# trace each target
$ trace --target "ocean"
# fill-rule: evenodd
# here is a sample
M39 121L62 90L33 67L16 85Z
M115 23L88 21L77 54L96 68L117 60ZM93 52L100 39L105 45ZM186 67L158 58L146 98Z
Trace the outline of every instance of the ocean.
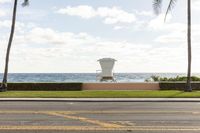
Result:
M87 82L100 82L97 80L96 73L10 73L8 76L8 82ZM115 73L115 78L117 82L144 82L144 81L152 76L171 77L181 76L185 76L185 74L183 73ZM2 80L3 75L1 72L0 76L0 80ZM199 72L198 73L192 75L199 76L200 76Z

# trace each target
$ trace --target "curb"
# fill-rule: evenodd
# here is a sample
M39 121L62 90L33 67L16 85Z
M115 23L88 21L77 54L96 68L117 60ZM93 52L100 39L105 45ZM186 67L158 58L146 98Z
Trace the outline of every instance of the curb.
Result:
M32 102L200 102L200 98L0 98L0 102Z

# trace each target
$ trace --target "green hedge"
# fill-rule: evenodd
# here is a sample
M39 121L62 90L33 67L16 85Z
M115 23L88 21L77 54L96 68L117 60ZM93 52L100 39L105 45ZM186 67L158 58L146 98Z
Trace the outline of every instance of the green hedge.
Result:
M82 90L82 83L8 83L8 90L13 91L78 91Z
M160 82L159 85L161 90L184 90L186 86L186 82ZM200 90L200 82L192 82L191 85L193 90Z
M164 77L156 76L152 76L144 81L149 82L153 82L151 81L158 82L176 82L179 81L177 82L187 81L187 77L186 76L182 76L170 77ZM195 76L191 76L191 81L197 82L195 81L200 81L200 77Z

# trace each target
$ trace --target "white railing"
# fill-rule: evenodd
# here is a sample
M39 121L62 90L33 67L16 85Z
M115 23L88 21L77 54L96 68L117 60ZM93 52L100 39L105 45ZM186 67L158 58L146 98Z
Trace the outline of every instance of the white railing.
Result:
M102 77L101 76L101 72L103 71L99 70L96 70L96 81L100 81Z
M102 78L103 78L101 74L102 72L102 70L96 70L96 81L98 81L98 82L102 80ZM113 71L113 80L110 81L114 82L117 82L116 77L116 75Z

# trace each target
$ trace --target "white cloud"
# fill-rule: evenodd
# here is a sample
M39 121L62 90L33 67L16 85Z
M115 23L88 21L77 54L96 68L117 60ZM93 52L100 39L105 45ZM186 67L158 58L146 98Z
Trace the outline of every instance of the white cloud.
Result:
M161 35L155 39L156 42L163 43L171 44L178 43L185 43L186 41L186 33L184 32L173 32L165 35Z
M6 3L8 3L12 1L10 0L0 0L0 2L1 4Z
M0 19L0 30L2 28L6 28L6 29L11 27L11 21L9 20L5 20L1 21ZM25 26L25 24L21 22L16 22L16 29L20 31L20 28L22 30Z
M90 19L96 17L98 17L103 18L103 22L106 24L126 23L132 23L136 21L136 18L134 14L132 13L127 12L118 7L111 7L113 8L105 7L100 7L96 8L96 9L90 6L86 5L79 5L74 7L68 6L65 8L59 9L55 12L57 13L64 14L72 16L78 16L85 19Z
M166 23L164 20L165 16L165 14L161 14L156 17L150 20L150 22L148 24L148 28L150 28L152 30L158 30L156 31L161 30L170 30L174 28L178 29L178 30L183 28L182 25L180 25L176 23L170 23L170 21L172 18L173 17L169 14L167 17Z
M157 71L161 71L166 67L166 71L172 68L176 65L180 65L184 61L185 55L184 47L180 47L170 48L167 45L162 47L153 47L152 44L138 43L130 42L121 40L119 41L93 36L87 33L83 33L63 32L57 31L50 28L35 27L28 31L24 32L26 33L16 35L14 40L12 49L11 54L11 72L66 72L94 72L99 67L96 60L103 57L112 57L117 59L118 61L115 69L117 72L122 71L142 72L144 70L148 72ZM3 60L5 52L0 57ZM160 64L164 64L166 65L160 68ZM7 41L2 41L5 43L5 47ZM163 62L163 58L165 59Z
M0 21L0 28L9 28L11 23L11 21L7 20L3 20L5 21Z
M17 22L21 28L17 28L12 50L11 55L11 67L11 72L82 72L94 72L99 67L96 60L103 57L112 57L118 60L115 70L123 72L123 70L127 72L160 72L165 71L175 72L174 67L180 67L179 71L185 71L186 56L187 56L185 37L185 24L181 23L175 23L169 22L164 24L163 19L154 18L149 25L146 20L147 27L145 29L154 32L159 32L159 35L155 37L155 44L153 42L145 43L138 43L120 40L97 37L84 32L77 33L69 32L62 32L49 28L45 28L33 26L32 27L28 26L29 24ZM193 25L193 35L196 39L200 34L200 25ZM4 25L4 27L9 27L9 21L0 21L0 25ZM117 30L124 28L117 24L114 28ZM0 59L4 59L5 53L0 53ZM6 46L7 41L1 41L2 45ZM200 47L194 46L196 51L200 50ZM198 52L196 52L194 58L195 57L200 56ZM200 40L194 40L196 45ZM158 43L161 46L152 46ZM198 63L194 69L197 70ZM20 33L24 29L29 29ZM128 67L123 65L128 63ZM0 68L4 67L1 63ZM35 67L28 67L33 65ZM165 64L164 66L160 64Z
M105 30L109 32L109 36L106 35L98 36L98 32L95 35L87 33L86 28L81 28L77 30L76 25L72 25L72 28L69 29L65 27L60 32L57 21L53 21L49 24L46 24L46 17L43 21L36 21L38 25L53 26L49 28L38 27L34 24L30 25L25 21L21 22L17 22L17 26L12 49L11 50L11 62L10 72L93 72L100 67L96 61L96 60L103 57L112 57L118 60L115 70L117 72L168 72L186 72L187 61L186 26L181 20L176 23L170 21L172 16L168 15L168 21L164 23L164 13L156 17L152 17L150 12L143 11L139 12L133 10L133 12L129 12L118 7L100 7L96 8L89 6L69 6L59 10L61 14L66 14L72 16L77 16L86 19L98 18L103 22L107 24L114 24L112 26L114 30L122 30L120 31ZM198 60L200 56L200 45L199 47L200 39L200 25L193 25L192 40L194 65L193 70L199 71L200 64ZM1 30L1 45L0 60L4 60L7 43L7 34L4 34L4 30ZM5 28L10 29L10 21L6 20L0 20L0 28ZM96 27L93 31L89 29L90 33L96 32L102 27ZM20 13L17 15L28 15L32 18L35 14L30 15L27 11L25 14ZM3 63L0 63L0 70L3 71ZM59 21L64 21L69 18L64 17ZM82 21L80 19L80 26L91 26L89 25L82 25ZM120 34L124 34L125 36L119 37ZM65 32L63 30L71 30ZM136 19L135 15L139 17ZM54 15L55 19L58 18Z
M104 23L109 24L124 23L131 23L136 21L136 18L134 14L133 13L129 13L117 7L107 8L109 7L99 7L97 10L97 14L102 17L104 18Z
M192 9L195 10L200 10L199 6L200 8L200 1L199 0L195 0L193 1L192 2Z
M116 26L115 25L114 30L120 30L125 28L122 26Z
M5 10L0 9L0 17L5 16L6 16L6 14Z
M155 39L156 42L162 43L175 44L173 43L178 44L185 43L187 40L187 25L185 24L179 23L173 24L172 22L171 26L168 26L168 29L164 29L167 31L167 30L171 32L166 33L162 35L162 34ZM200 42L199 35L200 37L200 25L196 24L193 24L192 27L192 42L196 43L199 42ZM179 29L178 28L178 27L183 27Z
M154 16L152 12L153 11L143 11L145 10L141 11L135 10L136 14L140 16L148 16L150 17Z
M57 45L69 45L78 44L83 43L81 44L88 43L92 43L96 41L96 39L85 33L73 34L75 33L69 32L59 32L54 30L50 28L44 28L36 27L34 28L24 36L18 36L18 40L19 42L17 43L29 43L46 44L53 44L54 46ZM21 41L19 41L20 38Z
M140 62L140 59L133 55L141 56L139 57L145 56L143 57L150 56L145 52L151 49L151 45L139 44L135 44L130 42L124 41L118 41L97 37L90 35L86 33L77 33L77 34L70 32L62 32L56 31L50 28L43 28L39 27L33 28L30 32L26 32L23 34L17 34L15 37L11 53L11 58L14 68L13 70L11 66L11 71L19 72L25 70L33 72L37 71L41 72L43 71L48 72L53 71L53 67L55 69L54 72L63 72L61 71L70 72L80 71L89 72L95 72L97 63L96 60L103 57L112 57L117 59L121 61L121 63L127 63L127 61L134 60L134 62ZM1 60L4 58L4 54L0 56ZM5 40L3 46L6 46L6 42ZM31 66L33 65L35 66L30 68L27 66ZM23 61L23 66L19 67L22 63ZM48 70L45 69L48 67ZM35 69L38 67L39 69ZM61 65L54 65L59 64ZM23 68L28 67L25 69Z
M96 16L95 10L91 7L86 5L79 5L81 6L74 7L68 6L65 8L59 9L57 12L57 13L70 15L71 16L79 16L85 19L88 19Z

